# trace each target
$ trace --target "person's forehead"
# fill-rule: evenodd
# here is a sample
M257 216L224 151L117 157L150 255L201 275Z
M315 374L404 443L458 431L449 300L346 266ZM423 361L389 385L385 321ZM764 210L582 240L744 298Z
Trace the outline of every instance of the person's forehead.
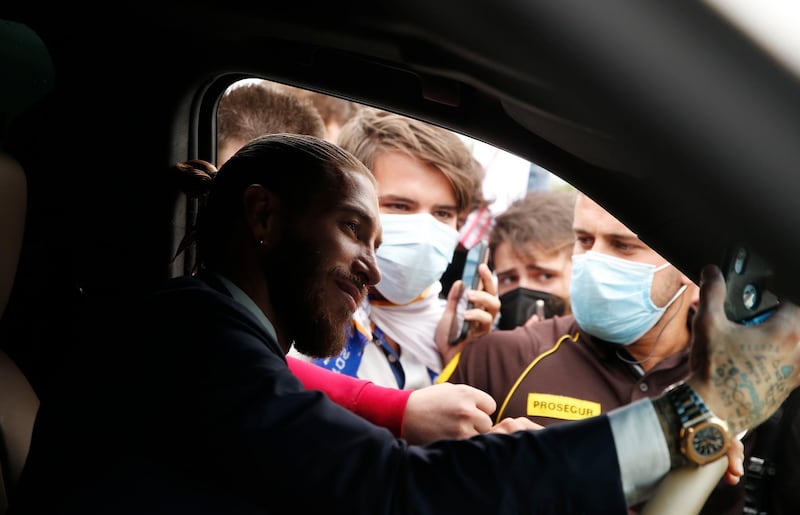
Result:
M378 192L381 197L387 196L407 198L422 205L439 206L456 206L456 195L452 185L444 174L437 168L401 152L385 152L377 155L373 168L373 173L378 183Z
M600 233L611 234L628 237L636 237L638 236L623 223L599 205L587 197L581 195L576 202L574 217L574 229L579 230Z
M379 212L377 191L375 185L369 176L363 173L353 171L346 173L345 186L341 191L330 191L325 192L332 200L333 207L337 209L347 209L356 211L379 224Z
M527 244L522 252L515 251L509 242L504 241L498 244L493 255L493 260L497 269L515 267L524 268L532 266L556 270L561 270L569 263L571 256L572 248L569 246L555 250L546 249L532 242Z

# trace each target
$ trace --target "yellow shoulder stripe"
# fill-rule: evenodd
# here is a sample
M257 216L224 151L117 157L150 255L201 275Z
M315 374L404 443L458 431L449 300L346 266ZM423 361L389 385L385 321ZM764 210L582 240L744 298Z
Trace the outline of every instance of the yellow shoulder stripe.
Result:
M570 339L574 342L578 341L579 335L578 331L573 335L566 334L559 338L555 345L549 350L536 357L525 369L516 380L506 396L498 412L495 420L499 422L501 420L508 403L524 379L530 372L536 364L538 364L541 360L557 351L561 344L566 340Z
M436 379L434 383L442 383L447 382L454 372L457 367L460 357L460 351L450 360Z

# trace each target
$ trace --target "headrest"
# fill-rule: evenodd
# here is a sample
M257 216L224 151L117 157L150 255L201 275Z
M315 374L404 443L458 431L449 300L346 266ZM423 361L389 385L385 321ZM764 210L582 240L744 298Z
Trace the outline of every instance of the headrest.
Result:
M8 20L0 20L0 74L3 78L0 82L0 136L4 133L13 118L43 99L54 88L54 66L46 46L37 34L26 25Z
M10 296L15 276L23 239L27 201L27 184L24 172L18 162L0 150L0 247L2 251L0 255L0 317L2 317Z
M0 316L2 316L8 302L17 268L24 230L27 201L27 184L25 174L20 164L12 157L3 151L3 140L13 119L42 100L54 88L54 66L46 45L34 31L24 24L7 20L0 20L0 76L4 78L0 82L0 250Z

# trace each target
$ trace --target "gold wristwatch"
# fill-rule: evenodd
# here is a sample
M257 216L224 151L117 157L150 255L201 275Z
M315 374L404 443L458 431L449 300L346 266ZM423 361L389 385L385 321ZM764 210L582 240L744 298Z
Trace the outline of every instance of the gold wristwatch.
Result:
M666 394L681 421L680 440L681 453L692 463L702 465L715 461L726 454L731 441L726 422L720 419L713 414L693 388L683 381L669 388Z

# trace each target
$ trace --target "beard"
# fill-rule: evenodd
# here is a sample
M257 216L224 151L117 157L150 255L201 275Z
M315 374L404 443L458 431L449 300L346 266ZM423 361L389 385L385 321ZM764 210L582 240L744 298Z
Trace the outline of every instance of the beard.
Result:
M350 324L352 313L345 307L337 303L326 303L324 299L324 285L329 283L334 275L350 276L336 269L330 270L326 269L321 253L307 242L293 236L284 236L283 240L262 262L263 272L268 282L270 301L282 327L299 352L315 358L324 358L338 355L344 347L346 329Z

